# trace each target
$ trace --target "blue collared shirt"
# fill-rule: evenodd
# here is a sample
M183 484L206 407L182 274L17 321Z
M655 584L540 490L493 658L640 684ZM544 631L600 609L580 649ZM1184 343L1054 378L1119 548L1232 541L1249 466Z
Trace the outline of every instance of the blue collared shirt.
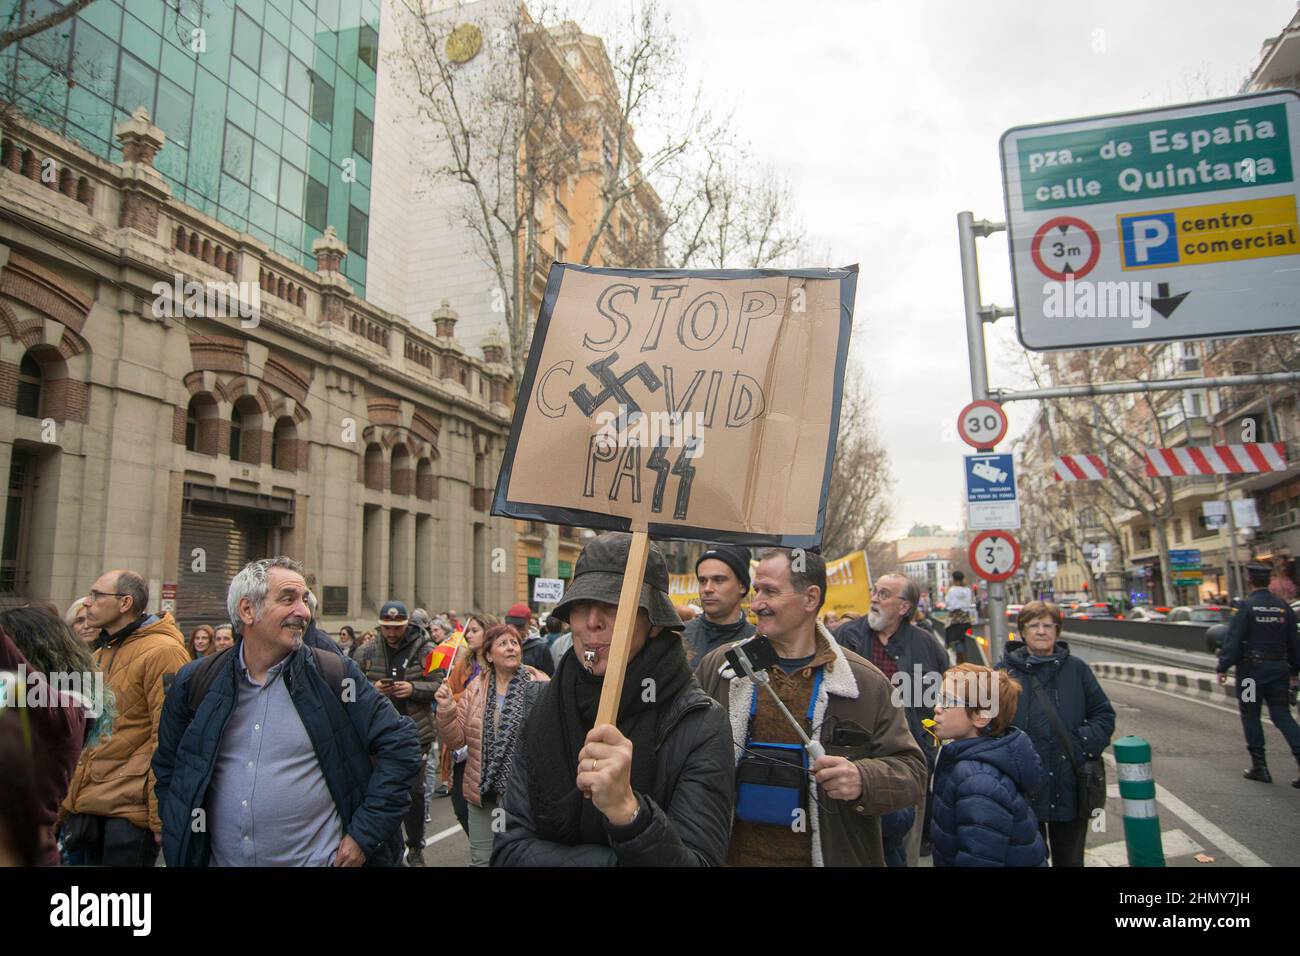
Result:
M344 834L343 826L309 737L293 703L283 678L288 658L270 668L263 684L255 683L246 668L241 641L236 662L237 700L220 744L207 799L213 866L329 866Z

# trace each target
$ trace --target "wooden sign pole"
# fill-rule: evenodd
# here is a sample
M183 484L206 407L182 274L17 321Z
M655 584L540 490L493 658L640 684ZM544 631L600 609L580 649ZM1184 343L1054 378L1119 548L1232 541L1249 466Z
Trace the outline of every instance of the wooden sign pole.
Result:
M615 724L620 702L624 679L629 660L633 634L639 607L639 597L643 582L648 555L649 541L647 531L633 531L616 617L595 725Z

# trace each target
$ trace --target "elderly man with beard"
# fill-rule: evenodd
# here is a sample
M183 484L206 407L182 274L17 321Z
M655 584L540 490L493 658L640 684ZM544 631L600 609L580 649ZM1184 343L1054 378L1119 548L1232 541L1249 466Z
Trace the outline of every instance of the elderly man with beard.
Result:
M911 623L920 598L919 587L903 574L889 574L880 578L872 589L870 610L867 616L844 624L836 633L836 641L871 662L894 684L894 701L904 708L909 730L926 757L928 773L932 774L937 753L934 737L925 728L922 721L933 718L934 704L948 665L947 654L934 637ZM929 803L928 799L917 807L916 818L905 839L907 866L917 866L924 836L928 831L924 806Z
M163 851L168 866L332 866L394 865L401 854L400 823L409 803L411 782L421 765L418 733L364 677L354 662L338 653L303 644L310 618L302 566L289 558L279 557L251 562L231 582L226 606L239 638L235 646L182 668L165 699L153 767L163 830Z

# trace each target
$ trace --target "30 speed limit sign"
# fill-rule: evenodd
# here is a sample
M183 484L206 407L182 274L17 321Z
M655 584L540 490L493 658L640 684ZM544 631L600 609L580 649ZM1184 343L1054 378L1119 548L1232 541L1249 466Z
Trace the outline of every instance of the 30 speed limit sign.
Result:
M1000 404L990 400L977 400L966 406L960 413L958 423L958 432L963 441L979 450L992 449L1005 437L1008 427L1008 420Z
M1003 531L984 531L975 537L969 546L968 555L971 567L980 577L990 582L1005 581L1014 575L1021 563L1021 552L1017 540L1010 533Z

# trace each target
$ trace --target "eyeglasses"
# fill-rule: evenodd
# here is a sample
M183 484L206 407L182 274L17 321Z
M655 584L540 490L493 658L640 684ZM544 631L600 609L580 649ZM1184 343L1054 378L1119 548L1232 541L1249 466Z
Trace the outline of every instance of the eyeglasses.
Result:
M881 600L889 600L896 596L891 592L882 589L874 586L870 591L870 596L878 598Z
M948 696L943 696L937 701L938 706L946 710L952 710L966 707L965 702L961 699Z
M93 589L88 592L88 595L94 602L105 596L114 596L118 597L129 596L121 592L100 592Z

